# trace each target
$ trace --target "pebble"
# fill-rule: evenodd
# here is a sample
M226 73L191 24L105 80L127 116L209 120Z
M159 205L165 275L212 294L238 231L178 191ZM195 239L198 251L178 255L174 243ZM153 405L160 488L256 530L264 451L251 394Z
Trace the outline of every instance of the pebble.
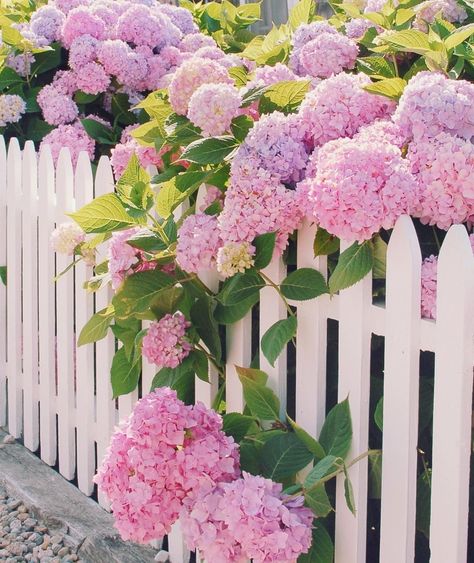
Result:
M83 563L72 548L64 543L65 536L56 529L53 534L49 533L48 527L42 522L37 521L29 512L23 502L9 497L4 489L0 486L0 563ZM14 443L13 437L6 436L4 443ZM13 439L8 442L8 438Z
M15 439L12 435L6 435L3 440L3 444L11 444L15 443L16 440Z

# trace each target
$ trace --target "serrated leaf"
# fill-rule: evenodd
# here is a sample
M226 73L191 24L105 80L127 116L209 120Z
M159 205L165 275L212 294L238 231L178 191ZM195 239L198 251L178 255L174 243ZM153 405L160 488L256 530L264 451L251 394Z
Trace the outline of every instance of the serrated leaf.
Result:
M77 211L68 215L82 228L85 233L104 233L119 230L136 224L136 220L127 213L122 203L116 194L110 193L98 197Z
M318 227L315 238L313 246L314 254L315 257L320 256L326 256L338 251L340 244L340 240L336 237L328 233L327 231L320 227Z
M290 12L288 22L292 30L296 30L300 25L310 23L314 17L315 11L316 6L314 0L301 0L297 2Z
M344 459L350 448L352 440L352 425L348 398L333 407L327 416L320 434L319 440L327 455L333 455Z
M137 387L141 369L141 359L140 355L136 361L129 361L124 347L121 347L116 353L113 359L111 369L111 381L114 398L130 393Z
M92 316L83 328L78 339L78 346L81 346L95 342L102 339L107 335L109 327L114 316L114 310L113 306L108 306Z
M219 302L217 305L214 312L214 316L218 323L223 324L232 324L242 319L259 300L259 294L255 292L255 294L246 299L241 300L239 303L232 305L225 305Z
M304 489L309 489L321 480L321 479L330 474L341 469L344 463L341 458L333 455L328 455L321 459L311 470L306 477L304 484Z
M275 247L276 239L276 233L274 232L272 233L267 233L257 236L252 243L255 248L255 252L254 267L260 270L268 266L272 259Z
M239 373L239 378L242 384L244 397L246 403L252 415L262 420L279 420L280 403L273 391L257 382L247 377L242 377Z
M327 494L324 484L321 484L316 487L314 487L305 493L304 496L306 505L311 509L316 517L324 517L328 515L333 509Z
M299 268L287 276L282 282L280 288L283 295L288 299L296 300L298 301L312 299L329 292L328 288L325 280L321 273L314 269L310 268Z
M246 272L237 274L232 278L228 282L220 295L221 302L225 305L236 305L242 300L248 299L254 296L266 285L262 277L255 270L249 270Z
M185 160L199 164L217 164L222 162L233 151L238 147L238 141L232 136L223 136L219 137L216 137L197 140L188 145L180 157L181 160Z
M381 56L369 56L365 57L357 58L357 65L358 69L368 75L378 79L391 78L396 77L395 69L391 63Z
M275 323L266 331L261 340L261 348L264 355L271 365L273 366L276 360L282 352L287 343L295 336L297 327L297 320L295 316L290 316L286 319L283 319Z
M234 136L239 142L243 142L251 128L253 127L254 121L249 117L245 115L240 115L232 120L231 127L231 131Z
M340 256L336 267L329 280L329 287L331 294L351 286L363 279L371 270L373 266L373 250L369 240L361 245L355 243L344 251Z
M312 454L294 433L283 433L285 434L273 437L265 443L262 449L261 462L264 471L264 475L269 478L277 481L293 475L308 465L312 459Z
M240 379L245 378L256 383L258 385L265 387L266 383L268 379L268 375L261 370L253 368L246 368L238 366L235 366L238 375Z
M291 427L300 440L305 444L307 448L313 455L316 461L317 461L325 457L325 453L324 449L318 441L314 438L294 421L290 417L286 416Z
M447 50L453 49L460 44L470 37L474 34L474 23L469 24L459 28L450 35L444 42L445 46Z
M293 81L283 81L268 87L260 99L259 108L260 113L271 113L275 111L281 111L285 113L290 113L296 111L308 92L311 81L303 80L295 80Z
M397 77L393 78L389 78L378 81L362 87L363 89L369 92L374 94L383 96L391 99L398 100L403 93L405 87L407 83L404 79Z
M431 46L428 39L428 35L418 30L412 29L407 30L397 31L390 31L390 33L380 35L380 40L387 44L396 48L397 50L405 52L411 52L423 55L431 51Z
M224 415L223 418L223 430L228 436L232 436L238 444L244 437L250 433L254 434L259 429L254 418L250 416L232 412Z

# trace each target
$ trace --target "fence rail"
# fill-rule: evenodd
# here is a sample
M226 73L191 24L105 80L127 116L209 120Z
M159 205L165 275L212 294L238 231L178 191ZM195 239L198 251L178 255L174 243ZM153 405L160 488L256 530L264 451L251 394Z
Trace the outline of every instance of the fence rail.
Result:
M420 284L421 252L411 219L402 216L394 230L388 248L385 306L373 303L371 276L330 299L327 295L311 301L294 303L298 313L295 409L297 422L316 438L326 414L328 319L338 322L338 398L350 397L354 435L351 454L353 458L368 448L369 408L372 334L385 337L382 492L380 559L383 563L414 562L420 350L435 353L430 562L467 562L467 543L474 342L474 261L465 228L455 225L449 232L440 251L437 322L420 318ZM0 266L7 265L7 288L0 284L0 424L33 451L37 451L48 465L57 465L65 479L77 479L78 488L87 496L93 493L92 477L107 446L115 424L130 413L140 391L113 401L108 370L117 345L112 335L93 345L76 349L75 337L91 314L105 307L111 296L104 290L95 296L81 289L91 270L83 262L54 284L54 278L70 261L50 251L49 237L55 223L64 222L64 215L98 195L113 191L113 175L107 158L102 157L94 177L86 154L81 155L74 172L67 149L63 149L55 169L48 149L37 155L30 141L22 149L14 138L7 149L0 137ZM287 314L276 292L266 287L261 296L258 327L252 325L251 314L227 329L227 410L242 411L245 404L234 365L250 365L253 333L264 330ZM356 517L346 508L342 481L337 483L335 539L337 563L362 563L366 561L367 513L367 462L362 461L350 469L357 509ZM307 224L298 232L298 267L315 267L327 276L327 258L313 258L312 245L316 227ZM259 360L284 408L287 401L287 357L283 353L273 367L262 356ZM189 557L177 526L168 539L172 563L184 563ZM286 277L286 267L281 260L273 260L266 272L276 282ZM214 388L197 380L196 398L210 405ZM145 393L155 373L152 365L144 365L141 387ZM99 497L99 503L107 509L106 499Z

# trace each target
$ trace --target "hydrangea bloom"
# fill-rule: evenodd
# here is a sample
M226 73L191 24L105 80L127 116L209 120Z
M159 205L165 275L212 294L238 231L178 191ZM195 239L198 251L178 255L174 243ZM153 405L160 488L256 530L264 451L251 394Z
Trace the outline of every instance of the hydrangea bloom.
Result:
M158 321L154 321L149 327L147 333L143 339L143 343L142 352L149 362L161 367L176 368L189 354L192 349L192 345L186 337L186 329L191 326L182 313L175 313L174 315L168 314Z
M237 273L244 273L246 269L251 268L254 264L255 247L247 242L238 243L234 242L230 242L219 249L217 256L217 270L225 278L231 277Z
M229 84L204 84L197 89L190 98L187 116L193 124L201 129L204 136L219 136L230 130L230 126L233 118L237 116L242 100L240 93L235 87Z
M200 48L208 46L216 48L217 44L213 38L209 36L198 33L192 33L194 34L187 35L183 38L179 45L180 50L184 52L194 53L198 51Z
M226 193L223 212L219 215L219 224L221 232L221 237L225 244L232 242L252 242L257 235L272 232L277 232L276 245L278 252L282 252L286 247L289 235L300 225L304 214L301 208L298 194L293 190L289 190L279 182L279 177L271 174L263 169L258 158L250 157L239 160L238 171L235 166L232 172L230 185Z
M292 49L289 62L290 67L297 75L304 75L305 72L301 65L301 51L305 45L323 33L338 34L337 30L330 24L324 21L318 21L308 24L302 24L294 32L292 40Z
M26 110L26 103L20 96L12 94L0 95L0 127L3 127L10 123L15 123L19 121Z
M179 266L185 271L189 273L197 273L201 270L211 269L215 266L218 249L223 244L220 238L216 216L207 215L203 213L197 213L186 218L178 232L178 241L176 249L176 260Z
M140 145L129 133L131 128L132 130L137 126L132 126L124 130L120 143L116 145L111 151L111 162L114 172L115 177L118 178L123 174L133 154L137 156L141 166L145 168L152 166L159 168L163 166L162 155L166 150L166 146L158 153L154 147Z
M217 414L208 410L201 404L187 406L177 399L176 392L166 388L159 388L140 400L129 418L123 422L113 436L108 452L95 478L100 490L110 499L116 525L123 539L146 543L153 539L160 539L166 534L177 519L185 496L205 485L212 485L213 481L226 481L238 476L238 449L232 438L226 437L222 431L222 420Z
M370 78L363 74L353 75L341 73L318 84L313 91L309 92L300 107L299 113L306 136L307 142L312 146L320 146L329 141L341 137L351 137L358 131L361 126L372 123L375 119L389 117L395 108L395 104L386 98L372 94L363 90L363 86L370 84Z
M75 124L60 125L45 136L41 143L40 148L46 145L50 146L51 151L54 162L57 162L61 150L64 146L69 149L72 162L75 165L79 156L80 152L86 152L89 156L90 160L94 159L95 144L94 140L90 138L80 123L73 123Z
M199 29L193 19L192 15L190 11L180 7L168 4L163 4L160 8L160 12L168 16L172 23L185 35L198 33Z
M234 179L238 180L240 167L250 158L255 165L269 172L280 179L281 183L292 183L301 179L307 162L308 156L303 139L304 132L301 127L299 117L293 114L287 116L279 112L263 115L250 131L237 153L232 164L232 172Z
M72 98L66 94L62 93L52 84L42 88L37 97L37 101L42 111L45 121L52 125L60 125L72 122L77 118L79 112L76 104Z
M70 68L78 70L96 59L99 41L90 35L85 34L75 39L72 43L69 52L69 58L68 60Z
M372 27L376 27L374 23L369 20L365 18L354 18L345 23L345 32L347 36L351 39L359 40L363 38L366 32Z
M177 69L169 86L169 97L172 108L177 114L186 115L189 102L193 94L201 85L214 83L219 84L233 84L233 80L229 75L226 69L216 61L194 57L187 60Z
M251 81L246 84L246 90L268 86L280 82L297 80L299 77L290 69L285 65L281 63L278 63L273 66L267 65L257 68Z
M76 80L77 88L88 94L98 94L106 91L110 83L110 78L101 65L94 62L91 62L86 64L78 70Z
M467 13L463 6L459 4L456 0L427 0L414 7L416 15L415 19L413 23L413 27L425 32L428 30L428 24L433 23L438 14L441 18L450 22L463 22L467 17Z
M350 69L354 68L359 51L356 43L352 40L339 33L329 33L325 32L320 34L314 39L305 44L302 48L300 54L300 65L307 74L313 77L327 78L332 75L337 74L344 69Z
M435 137L438 133L445 131L468 139L474 136L474 84L463 80L453 80L446 77L442 74L425 71L417 74L410 80L401 97L393 119L400 127L407 138L419 138L425 136Z
M349 242L355 241L362 242L369 239L382 228L391 229L400 215L413 212L418 203L418 188L416 180L409 170L409 163L402 158L400 150L393 145L355 139L340 139L328 143L319 149L316 166L317 170L315 177L306 179L308 196L311 207L311 214L318 224L332 234Z
M215 203L217 203L222 206L224 199L224 192L218 188L210 185L206 185L206 192L200 207L200 211L204 211L210 206Z
M5 61L5 65L10 68L11 68L21 76L24 77L30 74L31 68L31 64L35 61L34 57L31 53L25 52L17 55L10 53L7 57Z
M182 510L181 517L185 538L189 547L199 549L206 560L215 563L241 562L248 558L257 563L275 562L282 563L294 563L299 556L309 550L311 544L313 516L311 510L303 506L303 497L290 498L282 494L282 485L265 478L244 473L242 478L211 488L202 489L194 498L188 497L184 502L186 510Z
M117 289L125 278L133 272L133 268L139 263L140 251L127 243L130 238L139 232L140 229L137 227L122 231L114 232L109 242L108 249L108 258L109 262L108 267L113 289Z
M81 228L75 223L62 223L53 231L50 238L51 246L55 252L72 256L74 253L75 248L85 240L85 234Z
M105 39L107 34L106 31L106 27L102 19L92 13L85 7L79 7L71 10L67 16L62 29L62 39L63 45L69 49L73 41L77 38L85 34L89 35L97 39Z
M34 12L33 13L30 20L29 28L32 33L39 38L43 38L47 44L57 41L61 38L61 32L65 19L65 17L63 13L55 7L51 5L47 5L41 7Z
M407 140L403 137L402 132L398 125L387 119L379 119L370 124L362 127L361 127L358 133L353 138L363 141L374 141L382 143L389 143L401 148L406 144Z
M410 144L407 155L413 173L418 179L420 186L420 206L416 214L423 223L434 225L447 230L452 224L474 219L474 146L470 141L444 133L439 133L435 138L424 138Z
M67 15L71 10L80 6L87 6L90 2L90 0L52 0L52 4L58 9Z

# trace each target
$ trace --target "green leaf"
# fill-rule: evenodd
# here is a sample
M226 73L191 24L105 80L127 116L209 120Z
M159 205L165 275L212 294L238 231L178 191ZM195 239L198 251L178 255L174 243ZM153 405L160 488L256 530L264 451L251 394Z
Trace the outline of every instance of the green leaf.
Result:
M401 26L407 22L415 16L415 12L413 9L409 8L399 8L396 12L395 18L395 22L397 26Z
M339 250L340 242L338 238L328 233L327 231L320 227L318 227L315 238L313 246L314 254L315 257L320 256L324 256L332 254Z
M98 341L106 336L110 325L114 316L114 309L112 306L108 306L100 311L93 315L83 328L78 339L78 346L80 346Z
M428 39L428 35L418 30L412 29L397 31L392 31L391 32L378 37L385 43L396 48L398 50L404 52L411 52L423 55L432 50Z
M229 74L234 80L236 87L240 88L246 85L248 81L248 74L246 70L243 66L236 66L228 69Z
M116 144L116 139L114 138L114 134L111 128L99 122L94 119L82 119L81 123L89 136L93 139L103 144L112 145Z
M137 233L127 240L127 244L133 247L148 253L152 254L157 253L165 249L166 245L158 235L154 232L145 230Z
M373 252L374 256L373 273L373 279L385 279L386 275L386 267L387 247L387 243L382 239L380 235L376 235L373 240Z
M185 294L184 288L177 285L164 288L158 291L156 295L153 299L150 306L153 312L157 318L161 318L164 314L171 314L175 313L179 305L184 298Z
M382 396L377 403L374 414L374 420L376 424L380 431L383 431L383 396Z
M81 91L76 91L74 95L74 101L78 104L82 104L82 105L94 102L98 97L98 95L91 94L87 94Z
M38 117L34 117L29 120L26 131L26 135L28 139L37 142L41 141L44 137L54 129L54 127Z
M323 294L328 293L328 288L325 280L321 273L314 269L310 268L300 268L288 275L281 284L280 288L282 293L287 299L291 299L299 301L315 298Z
M341 458L333 455L326 456L317 463L307 475L304 484L304 488L309 489L321 480L321 479L330 474L341 469L344 463Z
M129 99L127 94L118 93L118 94L113 95L111 105L112 109L112 113L118 122L124 125L128 125L135 124L135 118L134 114L130 110L130 106Z
M127 328L119 325L115 324L110 327L115 337L122 342L125 353L128 360L130 361L133 355L135 347L135 343L137 335L140 329Z
M394 100L398 100L402 94L407 83L404 79L397 77L393 78L387 78L362 87L363 89L371 93L384 96Z
M276 233L274 232L272 233L266 233L258 236L254 239L253 244L256 250L255 253L254 267L260 270L266 267L270 263L273 256L275 246L276 238Z
M238 375L240 379L245 378L256 383L258 385L265 387L268 379L268 375L261 370L253 368L244 368L239 366L235 366Z
M349 287L355 284L364 278L372 270L374 259L372 245L368 241L360 245L355 243L345 250L339 257L338 263L329 280L329 287L331 294Z
M344 468L345 477L344 480L344 492L346 503L349 509L354 516L356 513L355 501L352 484L351 482L346 468Z
M382 466L382 452L377 453L369 456L368 490L368 494L369 498L376 499L381 499Z
M0 90L4 90L18 84L22 84L25 80L20 76L12 69L9 67L4 67L0 72Z
M174 369L168 368L161 369L155 376L151 386L150 391L158 387L168 387L176 391L178 398L188 404L194 403L194 390L195 374L192 363L188 357L181 365Z
M288 22L292 30L296 30L301 24L306 24L311 22L314 16L315 12L316 5L314 0L301 0L290 10Z
M432 473L430 468L421 474L418 478L417 485L417 496L416 519L416 528L426 536L429 540L430 522L431 496L431 477Z
M0 266L0 280L6 287L7 285L7 267L5 266Z
M35 54L35 61L32 65L30 73L31 76L41 74L58 67L61 65L61 48L59 44L53 44L52 49L42 52Z
M244 273L239 273L229 280L220 295L221 302L225 305L234 305L238 304L243 300L249 299L259 292L261 288L266 285L262 277L255 270L249 270Z
M283 319L275 323L266 331L261 340L261 348L264 355L271 365L273 366L276 360L282 352L287 343L295 336L297 327L297 320L295 316L290 316L286 319Z
M222 356L222 348L218 330L218 326L213 316L212 306L212 302L209 296L204 295L194 303L191 309L191 319L194 327L202 340L217 362L220 363Z
M117 317L126 317L144 312L149 309L153 301L162 289L174 285L174 280L164 273L159 270L153 270L136 273L126 278L121 287L113 299L113 303Z
M352 424L348 399L346 399L334 406L328 414L320 434L319 440L327 455L333 455L344 459L350 449L352 438Z
M474 23L470 23L470 24L463 26L459 28L448 37L444 42L445 46L447 50L453 49L474 34Z
M104 233L119 230L136 224L136 221L126 212L125 208L117 195L113 193L109 193L96 198L90 203L84 206L76 212L69 214L76 223L87 233Z
M218 303L214 312L214 316L218 323L223 324L232 324L242 319L259 300L259 294L256 293L246 299L241 300L240 302L234 305L223 305L222 303Z
M156 198L156 209L158 213L162 218L167 219L178 206L189 197L189 193L180 191L176 186L176 179L173 179L161 185Z
M333 509L327 494L324 484L321 484L305 492L304 496L306 505L311 509L316 517L324 517L328 515Z
M250 130L253 126L254 122L251 118L245 115L240 115L232 120L231 127L231 131L234 136L239 142L243 142Z
M260 99L259 108L260 113L271 113L275 111L281 111L284 113L291 113L296 111L305 97L309 89L310 81L302 80L295 80L293 81L286 81L275 84L268 87Z
M279 420L280 403L273 391L257 382L247 377L243 377L239 372L239 377L243 387L244 398L249 409L252 415L262 420Z
M238 142L233 136L222 136L213 138L199 139L189 144L181 155L181 160L185 160L199 164L219 164L233 151L238 147Z
M288 416L287 415L287 419L291 427L301 442L303 442L307 448L313 455L316 461L317 461L325 457L325 452L323 448L320 443Z
M113 359L111 369L111 380L114 399L119 396L128 394L137 387L141 369L141 357L140 355L136 361L128 361L125 348L121 347L116 353Z
M396 73L393 65L381 56L370 56L357 59L357 63L358 69L368 75L378 79L391 78L396 77Z
M209 364L208 359L205 353L199 350L194 350L192 353L194 370L198 378L207 383L209 383Z
M298 563L334 563L334 548L332 540L325 528L318 523L315 523L316 527L313 527L311 548L307 554L302 554L298 559Z
M257 433L258 427L253 417L233 412L224 415L223 418L223 430L228 436L232 436L237 443L241 442L243 438L249 434Z
M262 449L261 461L264 472L264 476L277 481L293 475L308 465L312 459L312 454L294 433L284 433L284 434L273 437L265 443Z

